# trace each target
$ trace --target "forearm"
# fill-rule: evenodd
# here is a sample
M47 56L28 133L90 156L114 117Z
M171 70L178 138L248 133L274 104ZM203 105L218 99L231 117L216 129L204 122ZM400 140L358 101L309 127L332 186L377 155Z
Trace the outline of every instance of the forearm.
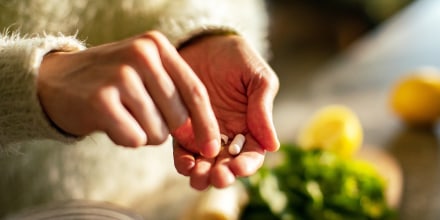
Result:
M46 36L27 38L22 38L18 36L12 36L0 35L0 122L0 151L8 151L11 144L32 139L41 139L48 138L63 141L68 141L71 139L57 130L46 116L41 107L38 99L36 81L38 74L39 67L44 55L51 51L73 51L83 49L83 45L78 41L71 37L64 37Z

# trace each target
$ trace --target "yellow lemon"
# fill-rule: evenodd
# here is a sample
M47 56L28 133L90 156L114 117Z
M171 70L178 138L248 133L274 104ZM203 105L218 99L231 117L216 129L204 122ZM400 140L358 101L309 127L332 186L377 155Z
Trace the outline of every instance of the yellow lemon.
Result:
M361 146L363 137L363 130L360 121L355 113L347 107L340 105L329 105L317 111L299 132L298 143L303 148L308 149L319 148L331 151L343 157L350 157L354 155Z
M433 68L423 68L425 69L420 69L413 72L400 79L395 85L391 93L390 101L393 111L404 121L410 124L417 125L427 125L432 124L440 117L440 71Z

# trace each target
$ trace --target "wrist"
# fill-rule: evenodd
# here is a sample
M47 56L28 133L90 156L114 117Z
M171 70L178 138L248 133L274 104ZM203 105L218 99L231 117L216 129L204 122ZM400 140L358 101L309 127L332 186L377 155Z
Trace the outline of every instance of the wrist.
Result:
M179 50L180 50L187 47L188 46L192 45L208 38L217 37L222 37L239 36L237 33L231 30L213 30L215 31L203 32L193 36L189 39L181 43L177 48Z

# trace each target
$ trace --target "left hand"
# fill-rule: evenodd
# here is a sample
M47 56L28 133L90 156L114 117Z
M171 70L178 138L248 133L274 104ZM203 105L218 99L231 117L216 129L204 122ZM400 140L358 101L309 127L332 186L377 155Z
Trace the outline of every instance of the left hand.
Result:
M275 151L279 149L279 144L272 120L272 112L273 102L279 87L279 81L274 72L258 53L251 48L242 37L233 35L215 35L204 37L180 49L179 52L184 59L191 67L206 87L209 95L211 104L219 124L220 132L229 136L230 140L237 134L245 134L246 141L242 151L238 156L232 156L228 153L227 148L221 150L217 158L207 158L200 155L194 142L194 138L184 134L191 134L192 125L189 121L172 134L177 141L174 145L174 159L176 168L179 173L190 177L190 183L193 188L202 190L212 185L218 188L223 188L233 183L237 177L252 175L263 165L266 150Z

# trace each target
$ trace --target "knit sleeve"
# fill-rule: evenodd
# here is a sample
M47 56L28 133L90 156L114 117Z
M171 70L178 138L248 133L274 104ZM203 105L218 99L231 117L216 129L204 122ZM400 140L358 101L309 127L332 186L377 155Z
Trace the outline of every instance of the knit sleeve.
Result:
M173 1L164 9L158 27L154 28L165 34L174 45L178 46L195 36L207 33L235 33L242 36L258 51L267 58L268 52L267 31L268 21L268 17L264 2L264 0L181 0L179 1Z
M55 128L48 119L40 106L36 89L36 79L43 56L50 51L74 51L84 49L83 45L73 37L59 36L52 36L30 37L23 38L16 35L0 35L0 152L11 151L10 147L16 143L33 139L44 139L49 138L66 142L72 139Z

